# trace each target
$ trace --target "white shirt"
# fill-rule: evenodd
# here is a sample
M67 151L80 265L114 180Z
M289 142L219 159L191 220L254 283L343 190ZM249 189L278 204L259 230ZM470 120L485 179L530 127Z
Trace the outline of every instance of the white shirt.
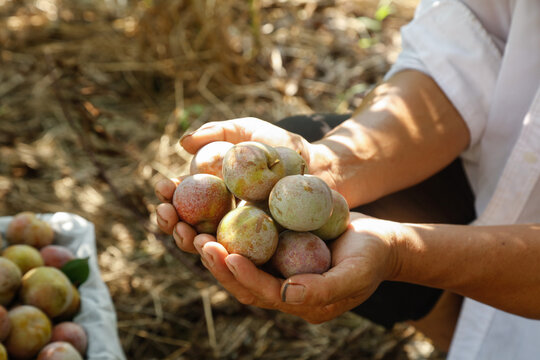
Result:
M413 21L402 29L403 51L386 77L404 69L415 69L430 75L438 84L461 114L471 133L471 145L462 155L466 172L476 197L475 207L479 218L472 225L484 225L526 223L540 223L540 0L424 0L418 7ZM449 354L448 360L483 359L540 359L540 322L509 314L469 299L465 299Z

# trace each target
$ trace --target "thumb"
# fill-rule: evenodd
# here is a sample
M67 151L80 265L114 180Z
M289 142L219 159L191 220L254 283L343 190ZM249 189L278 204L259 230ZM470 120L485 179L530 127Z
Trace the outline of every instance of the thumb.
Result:
M322 274L305 274L295 275L286 280L281 287L281 295L282 301L291 304L299 305L300 304L312 306L324 306L336 303L344 300L360 303L366 300L375 290L380 282L365 275L368 271L352 261L352 259L348 259L332 268L328 271Z
M181 146L189 153L194 154L203 146L211 142L218 141L226 141L235 144L244 141L250 140L252 132L249 123L245 118L231 120L210 122L205 124L195 131L184 135L179 141Z

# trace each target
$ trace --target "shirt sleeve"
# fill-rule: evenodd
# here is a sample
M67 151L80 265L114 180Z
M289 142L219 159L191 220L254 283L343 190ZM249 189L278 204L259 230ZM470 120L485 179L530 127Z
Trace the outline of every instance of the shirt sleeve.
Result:
M420 71L432 77L457 109L468 126L471 137L470 147L474 146L480 138L485 128L501 62L501 55L491 37L469 8L458 0L424 0L417 8L414 19L401 29L402 41L402 50L397 60L385 77L387 79L399 71L410 69Z

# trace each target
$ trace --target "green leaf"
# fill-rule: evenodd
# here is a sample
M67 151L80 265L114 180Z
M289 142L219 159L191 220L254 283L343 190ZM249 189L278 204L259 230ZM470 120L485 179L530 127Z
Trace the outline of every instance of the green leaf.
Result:
M86 281L89 276L90 272L89 266L88 262L89 258L84 258L80 259L75 259L68 262L60 269L70 280L74 286L78 287L79 286Z

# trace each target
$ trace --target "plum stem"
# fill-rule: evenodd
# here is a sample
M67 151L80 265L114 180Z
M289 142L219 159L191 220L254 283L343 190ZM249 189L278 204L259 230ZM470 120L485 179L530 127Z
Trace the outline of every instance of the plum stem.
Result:
M280 162L280 159L276 159L269 167L269 169L271 169Z

